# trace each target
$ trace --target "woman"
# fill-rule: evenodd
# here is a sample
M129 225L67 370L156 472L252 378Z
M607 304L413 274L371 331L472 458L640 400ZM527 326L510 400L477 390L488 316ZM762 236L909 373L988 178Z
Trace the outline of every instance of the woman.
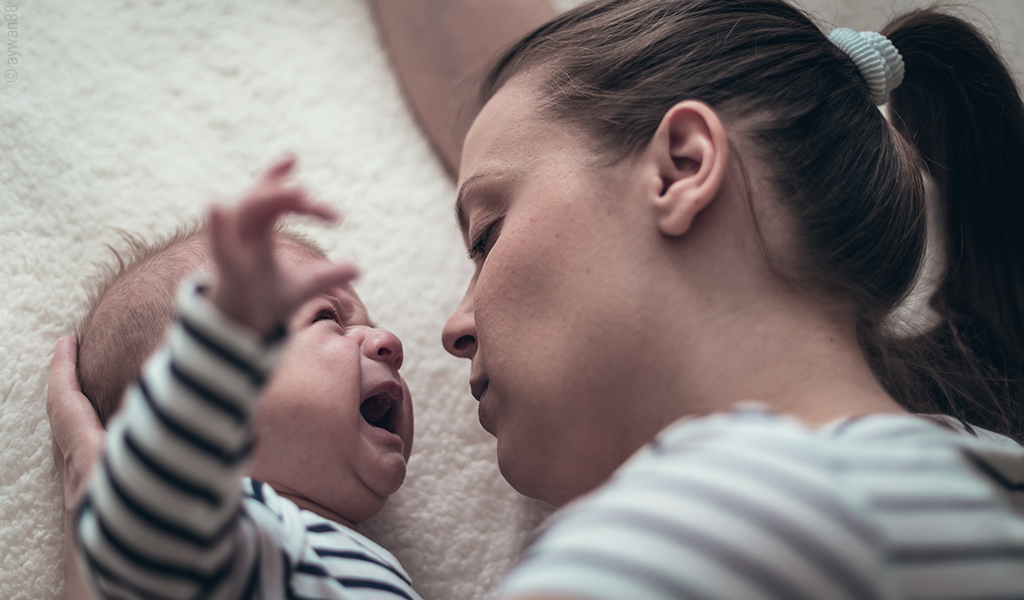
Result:
M461 149L457 212L476 271L467 294L443 332L447 351L473 361L471 384L484 428L496 435L501 473L522 493L566 506L502 588L506 596L610 598L1023 597L1024 593L1021 448L1024 350L1024 275L1016 242L1023 226L1024 109L1012 79L989 45L968 25L933 10L897 18L882 31L902 57L877 37L842 33L830 39L800 12L774 0L621 0L584 5L549 22L510 49L483 83L484 104ZM929 324L899 338L889 317L913 286L925 245L923 169L940 188L949 249ZM874 107L888 100L893 124Z

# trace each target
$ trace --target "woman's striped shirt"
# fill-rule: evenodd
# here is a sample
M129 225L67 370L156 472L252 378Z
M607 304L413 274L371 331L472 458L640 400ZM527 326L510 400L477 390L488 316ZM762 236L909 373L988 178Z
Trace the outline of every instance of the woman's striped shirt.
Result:
M812 600L822 599L1023 600L1024 591L1024 448L1010 439L960 425L950 419L880 415L849 419L812 431L794 421L749 404L731 412L675 423L623 465L604 487L557 513L525 558L501 586L501 598L528 593L564 593L596 600L647 599Z

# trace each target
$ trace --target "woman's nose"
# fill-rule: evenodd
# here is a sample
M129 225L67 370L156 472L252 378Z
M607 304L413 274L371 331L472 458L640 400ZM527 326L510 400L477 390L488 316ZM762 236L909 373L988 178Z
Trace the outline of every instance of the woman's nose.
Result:
M465 294L460 304L447 322L442 333L442 342L446 350L454 356L462 358L473 359L477 348L472 290L470 288Z
M368 358L388 363L397 370L401 368L404 358L403 347L399 338L388 330L377 328L371 328L366 335L362 347L364 355Z

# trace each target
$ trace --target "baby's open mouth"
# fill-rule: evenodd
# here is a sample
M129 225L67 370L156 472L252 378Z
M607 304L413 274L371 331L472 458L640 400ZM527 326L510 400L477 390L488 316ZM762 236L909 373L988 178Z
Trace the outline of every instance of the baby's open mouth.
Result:
M363 401L360 407L360 412L363 418L372 426L384 429L392 433L396 433L396 423L397 409L400 405L399 399L393 397L387 393L379 393Z

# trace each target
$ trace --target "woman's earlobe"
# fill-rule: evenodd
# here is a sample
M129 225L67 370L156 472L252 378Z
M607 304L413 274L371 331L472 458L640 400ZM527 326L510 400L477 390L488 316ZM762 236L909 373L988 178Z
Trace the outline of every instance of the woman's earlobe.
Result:
M659 231L668 236L680 236L689 231L697 215L714 201L722 188L728 159L728 145L723 125L714 110L702 102L689 100L676 104L667 112L654 136L655 151L663 184L661 193L653 200Z

